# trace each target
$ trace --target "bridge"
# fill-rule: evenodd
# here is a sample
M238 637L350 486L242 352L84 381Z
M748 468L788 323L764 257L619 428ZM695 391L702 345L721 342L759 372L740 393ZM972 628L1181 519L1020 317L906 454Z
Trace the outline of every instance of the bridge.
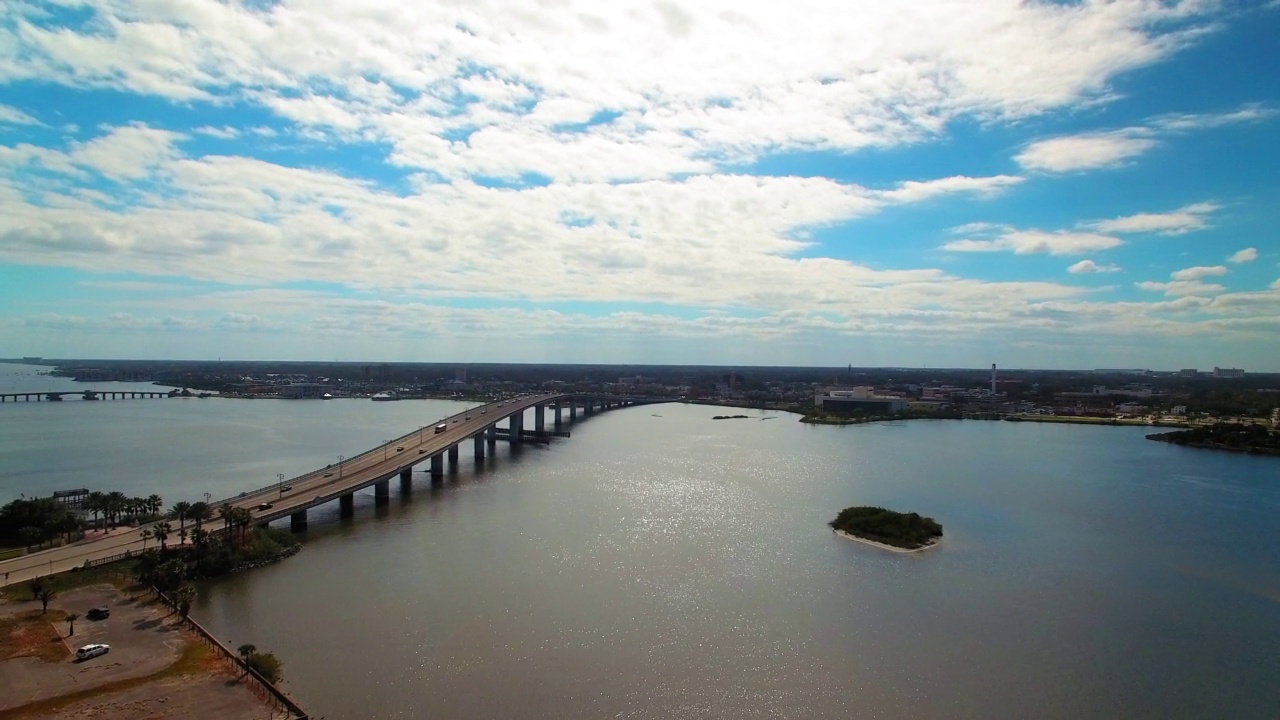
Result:
M525 396L488 403L460 412L347 459L341 456L325 467L226 499L209 503L213 511L225 504L250 510L254 524L263 525L288 517L294 531L306 528L308 510L337 500L342 516L354 514L354 493L372 486L377 504L389 501L391 480L398 478L403 492L409 488L414 467L426 462L433 481L442 480L446 466L457 467L463 445L469 444L477 462L493 455L497 441L513 443L544 442L562 433L564 423L619 407L667 402L663 399L553 393ZM4 585L81 567L96 561L140 552L147 546L139 527L107 538L46 550L0 562ZM533 427L525 428L526 412L533 409Z
M0 403L6 402L33 401L61 401L64 396L80 396L85 400L121 399L128 398L167 398L175 396L178 390L164 391L155 391L77 390L75 391L43 391L0 394Z

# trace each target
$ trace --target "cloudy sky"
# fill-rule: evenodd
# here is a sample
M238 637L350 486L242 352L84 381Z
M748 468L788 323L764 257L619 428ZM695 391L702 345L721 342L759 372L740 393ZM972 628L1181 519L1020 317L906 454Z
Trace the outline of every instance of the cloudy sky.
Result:
M0 356L845 365L1208 368L1280 369L1280 2L1189 0L939 0L532 2L360 0L22 0L0 3Z

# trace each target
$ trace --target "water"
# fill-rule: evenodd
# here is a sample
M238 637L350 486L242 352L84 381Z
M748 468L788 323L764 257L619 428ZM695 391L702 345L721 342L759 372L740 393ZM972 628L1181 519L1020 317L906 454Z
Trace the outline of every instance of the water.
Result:
M420 475L411 493L376 508L370 491L359 495L354 519L339 519L336 506L313 512L303 553L276 565L208 585L192 613L232 646L248 642L277 653L285 663L286 688L316 715L329 718L492 717L550 718L793 717L1275 718L1280 705L1280 461L1146 442L1143 429L956 421L893 423L842 428L802 426L793 418L712 421L717 408L669 405L612 411L573 426L572 439L507 451L476 471L466 445L459 471L437 488ZM163 492L169 501L271 483L275 472L297 473L440 418L459 406L450 402L246 401L209 399L0 406L0 497L64 486ZM876 504L933 515L947 529L943 546L920 555L898 555L837 538L823 524L849 504Z

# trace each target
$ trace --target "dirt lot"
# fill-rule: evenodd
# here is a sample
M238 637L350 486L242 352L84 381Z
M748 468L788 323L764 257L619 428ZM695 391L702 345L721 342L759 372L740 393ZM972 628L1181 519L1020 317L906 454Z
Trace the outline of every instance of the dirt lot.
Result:
M144 595L136 600L127 592L106 584L67 590L51 601L48 614L41 616L39 602L0 604L0 720L15 718L176 718L181 717L272 718L271 708L238 682L233 669L177 622L168 608ZM107 654L81 662L74 660L74 649L89 643L108 643L112 648ZM94 621L83 618L89 608L104 605L111 607L110 618ZM67 637L66 612L79 612L82 617L75 622L75 635Z

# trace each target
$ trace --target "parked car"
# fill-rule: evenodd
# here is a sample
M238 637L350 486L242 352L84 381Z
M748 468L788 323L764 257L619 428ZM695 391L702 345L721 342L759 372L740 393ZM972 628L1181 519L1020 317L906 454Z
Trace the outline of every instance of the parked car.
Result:
M86 615L87 619L94 620L104 619L110 616L110 608L106 606L100 606L89 609Z
M76 652L76 660L85 660L105 654L110 650L109 644L89 644L79 648Z

